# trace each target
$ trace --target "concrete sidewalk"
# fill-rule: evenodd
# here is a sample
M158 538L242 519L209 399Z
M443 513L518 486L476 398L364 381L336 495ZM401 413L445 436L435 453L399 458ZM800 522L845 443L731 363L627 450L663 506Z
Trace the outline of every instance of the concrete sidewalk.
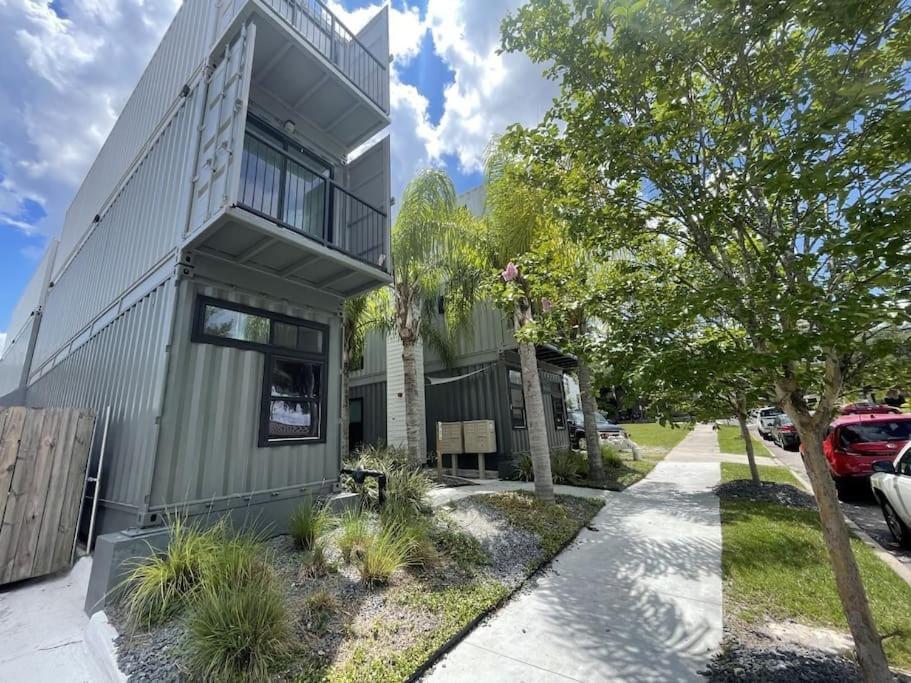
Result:
M453 649L425 679L432 681L700 681L700 671L720 645L722 636L721 530L718 499L710 490L721 478L718 462L688 462L717 442L709 426L706 431L697 427L646 479L623 493L602 493L608 502L592 523L596 530L583 530L576 542L555 560L553 567ZM575 489L575 495L598 495L589 489Z

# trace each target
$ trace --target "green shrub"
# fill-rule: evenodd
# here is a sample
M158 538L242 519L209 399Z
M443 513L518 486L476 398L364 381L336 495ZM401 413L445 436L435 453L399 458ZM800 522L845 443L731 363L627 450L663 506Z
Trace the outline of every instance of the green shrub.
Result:
M368 535L362 551L355 561L362 580L369 585L385 584L396 571L408 565L410 556L413 551L413 541L405 531L396 525L387 525L376 532Z
M582 464L581 457L577 454L571 451L559 451L551 454L551 466L553 483L570 485L578 483L582 477Z
M340 520L340 529L337 542L344 561L349 563L361 553L370 533L369 520L361 508L347 511Z
M187 523L177 516L169 521L170 539L166 552L130 561L131 568L123 585L125 590L123 598L126 611L132 624L142 628L148 628L163 622L172 617L186 605L186 601L199 586L212 562L218 548L218 541L222 532L218 527L205 531Z
M467 570L477 566L490 565L490 557L481 544L474 536L459 529L452 522L433 528L431 536L439 552L451 558L460 568Z
M530 482L534 481L534 473L533 462L530 453L520 453L515 463L515 466L518 478L521 481Z
M309 498L290 515L289 532L297 545L304 550L312 550L319 539L330 529L333 522L333 518L329 507L324 503Z
M269 680L270 674L287 656L290 650L291 628L281 593L271 572L261 572L244 583L231 587L205 584L196 594L188 621L188 666L194 677L200 680L253 681Z
M380 471L387 475L387 504L409 507L416 513L427 513L430 509L428 494L435 484L431 478L421 467L413 465L409 462L407 451L398 448L369 446L359 451L345 464L348 468ZM357 485L350 476L345 476L341 481L346 490L360 494L363 505L378 510L378 486L375 478L369 478L361 485Z
M308 595L304 603L304 617L308 630L318 633L324 632L328 623L331 619L333 615L338 609L338 603L335 597L325 590L320 590Z
M610 444L604 444L601 449L603 463L605 468L619 468L623 466L623 459L618 449Z

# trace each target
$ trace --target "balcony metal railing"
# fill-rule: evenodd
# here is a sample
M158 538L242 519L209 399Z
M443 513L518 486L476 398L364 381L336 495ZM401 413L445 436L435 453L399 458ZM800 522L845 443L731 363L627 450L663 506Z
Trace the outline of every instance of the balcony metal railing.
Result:
M238 205L242 208L388 273L388 239L386 213L357 197L321 173L310 167L270 141L248 130L245 137Z
M273 10L333 64L364 94L388 114L389 108L387 65L371 53L358 39L320 0L263 0Z

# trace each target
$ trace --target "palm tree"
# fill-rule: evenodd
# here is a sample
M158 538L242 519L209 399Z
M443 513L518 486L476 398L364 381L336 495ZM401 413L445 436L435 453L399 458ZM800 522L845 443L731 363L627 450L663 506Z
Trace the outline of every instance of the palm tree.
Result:
M417 377L416 344L420 342L435 350L449 364L452 358L452 339L468 324L481 279L476 254L472 247L476 221L466 209L458 206L453 182L446 173L435 169L420 171L404 190L401 208L392 231L392 258L394 269L394 280L391 291L379 294L387 301L387 325L402 343L406 437L406 445L411 461L422 465L426 459L422 437L422 418ZM441 298L444 302L445 325L434 324L434 313Z
M527 332L534 326L534 314L529 284L512 262L531 252L537 242L550 236L555 229L541 210L542 199L538 190L523 180L512 156L495 140L489 148L486 163L485 251L489 264L503 270L501 278L515 285L519 295L512 298L510 305L519 351L536 497L543 502L555 501L544 405L539 374L535 344L527 338Z

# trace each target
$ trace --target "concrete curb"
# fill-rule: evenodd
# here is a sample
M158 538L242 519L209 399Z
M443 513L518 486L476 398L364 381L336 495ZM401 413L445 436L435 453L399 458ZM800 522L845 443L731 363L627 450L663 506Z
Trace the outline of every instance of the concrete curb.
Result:
M117 650L115 641L119 634L115 628L111 625L103 611L99 611L92 616L85 631L85 645L92 660L98 669L103 673L105 680L114 683L122 683L127 681L127 676L120 671L117 662Z
M899 561L874 539L870 536L847 515L843 515L850 530L888 566L909 585L911 585L911 570ZM812 494L812 486L805 476L795 471L777 457L773 455L775 461L790 472L802 485L806 490Z

